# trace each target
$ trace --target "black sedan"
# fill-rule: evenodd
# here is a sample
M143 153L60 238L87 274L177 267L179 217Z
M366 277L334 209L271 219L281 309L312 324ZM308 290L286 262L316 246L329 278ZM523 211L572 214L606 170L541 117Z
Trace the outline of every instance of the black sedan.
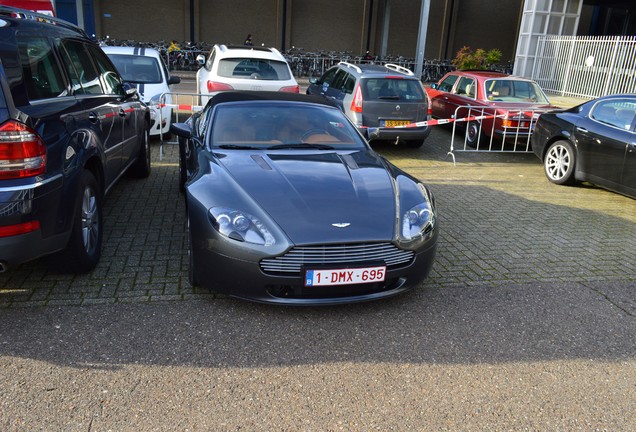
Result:
M175 123L171 129L180 139L180 177L185 194L189 232L190 282L230 296L268 303L299 305L333 304L366 301L397 295L419 284L427 275L433 263L438 235L438 226L434 201L430 190L418 180L394 166L371 149L362 135L340 110L322 98L306 95L260 92L222 92L212 98L203 110L183 123Z
M532 138L532 147L535 154L543 161L546 175L551 182L564 185L573 184L577 181L586 181L611 190L636 198L636 94L606 96L590 101L570 109L542 114L536 124Z

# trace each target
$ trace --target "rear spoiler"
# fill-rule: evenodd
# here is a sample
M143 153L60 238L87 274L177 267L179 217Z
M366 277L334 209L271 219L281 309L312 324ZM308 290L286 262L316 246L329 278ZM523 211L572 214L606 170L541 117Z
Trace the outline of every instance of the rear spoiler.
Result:
M84 30L76 25L56 17L39 13L29 10L0 5L0 16L4 16L19 19L33 20L34 21L43 22L62 27L78 32L84 37L88 37Z

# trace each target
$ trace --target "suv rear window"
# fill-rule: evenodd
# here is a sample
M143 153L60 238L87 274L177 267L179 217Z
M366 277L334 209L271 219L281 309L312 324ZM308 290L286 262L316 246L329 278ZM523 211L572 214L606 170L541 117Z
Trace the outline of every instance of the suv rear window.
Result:
M28 97L30 101L52 98L65 95L67 89L57 62L48 39L43 37L38 37L29 35L19 34L17 43L19 51L20 59L23 75Z
M287 63L279 61L263 59L243 58L227 58L219 61L218 72L219 76L230 78L258 79L265 80L288 80L292 78Z
M384 78L368 78L362 80L362 91L364 100L391 100L414 101L420 101L425 99L424 92L418 80L410 79Z

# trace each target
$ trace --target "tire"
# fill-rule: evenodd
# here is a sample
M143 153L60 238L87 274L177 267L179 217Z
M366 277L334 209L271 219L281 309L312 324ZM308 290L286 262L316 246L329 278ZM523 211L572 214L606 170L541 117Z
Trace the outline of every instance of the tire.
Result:
M68 243L64 250L53 258L54 270L66 273L85 273L94 269L100 260L103 235L102 222L102 211L103 195L94 174L88 170L84 170L81 175L78 193L78 203L76 207L71 235Z
M151 151L148 126L146 123L143 133L139 135L140 143L139 153L136 162L130 167L129 172L130 175L137 178L146 178L150 175L151 169Z
M179 191L184 194L185 190L185 183L187 179L187 172L185 162L186 155L185 154L185 147L186 143L183 142L184 140L180 138L179 141L179 160L178 171L179 169L178 175Z
M186 228L188 240L188 281L192 287L197 287L199 284L195 276L194 267L194 262L192 248L192 236L190 228L190 222L189 215L186 209Z
M544 170L547 177L552 183L563 185L571 185L575 183L574 173L575 167L575 155L574 150L570 143L562 140L554 142L548 149L544 157Z
M466 127L466 132L465 130L466 138L466 146L473 148L477 148L478 144L480 140L481 130L481 124L475 121L470 121Z

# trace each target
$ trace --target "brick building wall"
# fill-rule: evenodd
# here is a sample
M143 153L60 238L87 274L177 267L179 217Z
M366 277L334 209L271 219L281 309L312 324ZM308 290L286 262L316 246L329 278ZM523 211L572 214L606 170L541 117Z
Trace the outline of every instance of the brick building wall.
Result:
M345 51L361 55L368 47L374 53L380 53L385 0L194 0L194 40L212 43L241 44L248 33L253 34L253 43L279 48L283 47L283 35L285 48L300 47L310 51ZM516 44L520 12L524 0L497 1L485 2L473 0L431 0L425 58L451 58L464 45L484 49L499 48L503 53L502 61L512 58ZM190 16L190 0L151 0L140 2L125 0L95 0L94 5L97 36L144 41L171 40L186 41L191 39ZM387 54L414 57L416 48L421 4L420 0L391 0L390 23ZM287 24L283 32L283 15L286 11Z

